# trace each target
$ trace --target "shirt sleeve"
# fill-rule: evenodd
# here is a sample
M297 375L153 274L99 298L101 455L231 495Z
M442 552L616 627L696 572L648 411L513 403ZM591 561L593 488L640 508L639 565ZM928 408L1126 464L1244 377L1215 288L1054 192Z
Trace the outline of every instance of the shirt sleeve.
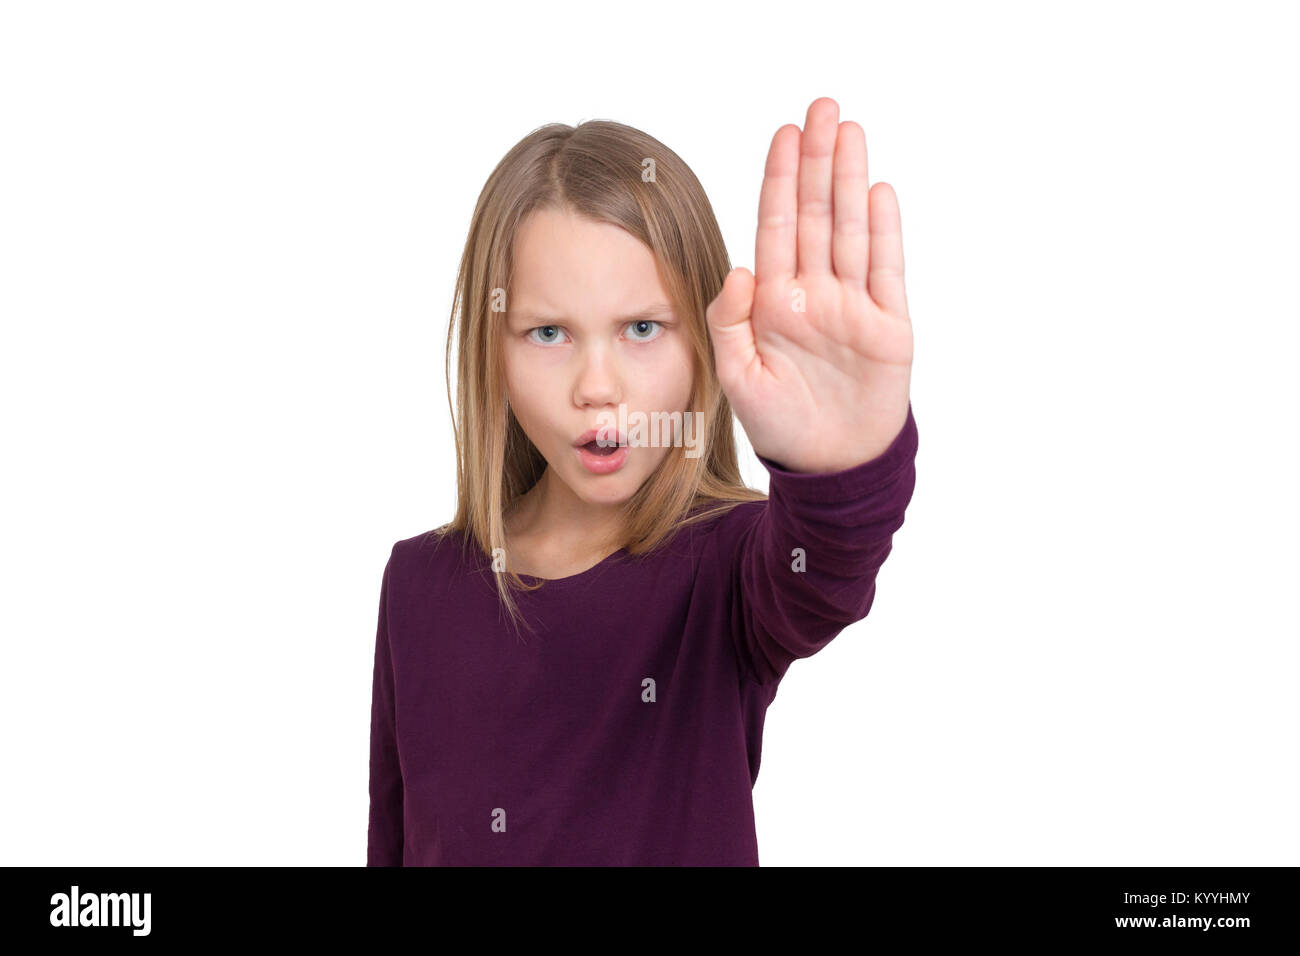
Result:
M919 439L910 402L905 424L888 448L873 460L836 472L812 474L792 472L760 455L759 459L770 474L768 499L741 532L732 551L732 635L744 674L759 685L780 681L794 660L812 656L848 625L866 617L874 599L877 573L891 551L893 534L900 528L915 485L914 461Z
M396 553L396 544L384 570L381 586L373 672L369 770L369 791L370 803L367 848L367 866L401 866L403 859L403 781L396 736L394 682L388 620L390 576Z

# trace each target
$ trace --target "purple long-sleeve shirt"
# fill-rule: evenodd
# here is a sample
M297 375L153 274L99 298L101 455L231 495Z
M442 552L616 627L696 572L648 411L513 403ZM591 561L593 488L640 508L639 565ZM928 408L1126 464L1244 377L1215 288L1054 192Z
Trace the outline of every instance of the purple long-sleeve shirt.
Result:
M759 768L764 716L790 663L818 652L846 626L865 617L874 601L876 573L888 555L914 489L917 430L910 406L905 426L886 451L869 462L832 474L795 474L760 456L770 475L768 500L741 503L725 514L678 530L665 545L642 557L620 550L588 570L518 594L519 608L536 627L518 637L498 604L490 558L471 546L462 561L461 538L423 534L395 543L383 575L373 676L367 865L758 865L752 792Z

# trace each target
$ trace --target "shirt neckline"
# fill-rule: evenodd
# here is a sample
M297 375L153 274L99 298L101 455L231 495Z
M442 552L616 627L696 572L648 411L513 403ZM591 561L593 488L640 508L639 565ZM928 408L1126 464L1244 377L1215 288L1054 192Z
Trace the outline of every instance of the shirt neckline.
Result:
M532 591L524 592L524 596L539 593L553 593L558 590L564 590L583 583L598 575L619 559L627 554L627 547L621 547L588 569L574 574L558 578L544 578L521 572L516 573L525 584L530 585L540 582L543 587ZM479 552L479 558L484 566L491 570L491 559Z

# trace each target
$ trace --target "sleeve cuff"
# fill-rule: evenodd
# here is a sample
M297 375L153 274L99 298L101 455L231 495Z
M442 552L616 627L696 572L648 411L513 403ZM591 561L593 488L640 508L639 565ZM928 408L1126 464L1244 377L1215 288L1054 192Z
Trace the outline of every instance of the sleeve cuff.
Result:
M792 498L825 501L828 496L854 497L870 493L893 482L913 463L918 446L918 434L910 400L904 426L885 451L873 459L840 471L819 473L794 472L761 455L756 456L769 472L773 483L780 486L782 493Z

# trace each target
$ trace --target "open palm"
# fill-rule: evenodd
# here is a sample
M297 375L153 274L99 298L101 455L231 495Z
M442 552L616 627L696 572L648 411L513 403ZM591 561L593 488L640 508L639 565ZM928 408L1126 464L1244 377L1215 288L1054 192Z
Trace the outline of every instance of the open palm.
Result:
M823 97L810 104L804 131L791 124L777 130L769 150L759 205L754 275L741 267L732 271L706 313L720 382L757 453L795 472L835 472L878 457L899 434L907 418L913 345L904 287L901 223L896 194L886 182L869 189L865 137L860 125L839 121L838 103Z

